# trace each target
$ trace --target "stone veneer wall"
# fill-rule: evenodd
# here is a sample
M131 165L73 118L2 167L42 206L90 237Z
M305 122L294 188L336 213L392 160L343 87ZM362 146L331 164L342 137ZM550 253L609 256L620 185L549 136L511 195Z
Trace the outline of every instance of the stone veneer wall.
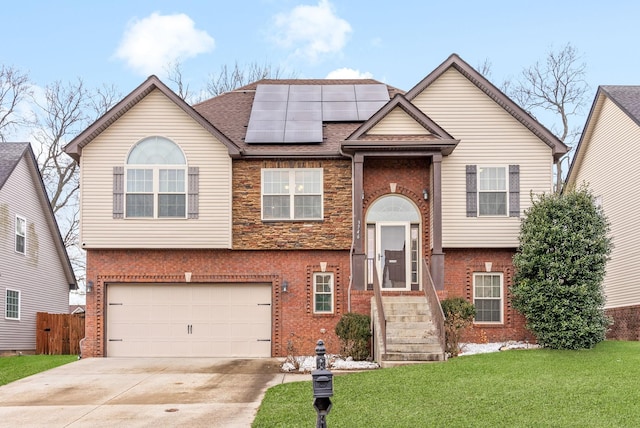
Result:
M352 240L352 205L351 160L239 160L233 162L233 246L234 250L249 249L266 249L349 250ZM321 222L317 220L297 221L272 221L262 222L261 217L261 172L263 168L323 168L324 190L323 201L324 218Z

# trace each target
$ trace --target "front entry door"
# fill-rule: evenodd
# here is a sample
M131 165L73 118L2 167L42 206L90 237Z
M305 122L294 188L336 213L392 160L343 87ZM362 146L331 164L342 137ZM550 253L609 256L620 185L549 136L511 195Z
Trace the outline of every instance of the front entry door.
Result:
M379 279L382 289L388 289L403 290L410 289L410 265L410 223L406 222L378 222L376 225L376 254L377 270L379 275Z

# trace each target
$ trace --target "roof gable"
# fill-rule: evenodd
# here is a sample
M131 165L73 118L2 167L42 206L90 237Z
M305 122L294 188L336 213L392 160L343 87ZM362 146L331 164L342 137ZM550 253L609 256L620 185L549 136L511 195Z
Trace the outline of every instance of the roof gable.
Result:
M175 93L160 81L156 76L152 75L144 82L101 117L70 142L63 150L79 163L82 152L82 148L88 144L113 123L154 90L158 90L174 103L198 123L226 146L231 157L237 157L240 153L239 147L235 144Z
M410 101L412 100L427 88L448 70L452 68L456 70L529 130L552 149L554 159L558 160L563 155L568 152L568 147L552 133L490 82L456 54L453 54L441 64L414 87L406 93L406 98Z
M76 285L76 278L63 242L57 222L47 194L45 186L42 177L40 173L35 155L29 143L0 143L0 191L21 160L24 159L27 165L34 182L36 192L45 217L64 272L70 284Z
M600 87L602 93L606 95L611 100L624 112L640 127L640 86L621 86L607 85Z
M29 143L0 143L0 189L1 189L15 168L29 146Z
M599 120L605 99L609 99L614 104L625 114L640 128L640 86L612 85L604 85L598 87L596 94L579 141L567 175L567 182L570 183L574 181L584 157L584 153L587 149L588 143L592 136Z
M399 108L407 115L413 119L415 123L426 130L431 134L439 138L452 140L454 138L448 133L408 100L401 94L396 94L389 102L378 111L347 138L347 140L356 140L365 135L388 116L393 111Z

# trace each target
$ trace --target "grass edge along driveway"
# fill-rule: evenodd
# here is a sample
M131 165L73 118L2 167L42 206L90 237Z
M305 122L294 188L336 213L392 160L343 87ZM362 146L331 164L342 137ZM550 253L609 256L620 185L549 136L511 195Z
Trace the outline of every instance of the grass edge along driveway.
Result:
M55 367L69 363L78 359L77 355L23 355L17 356L0 357L0 386L4 385L22 378L48 370Z
M423 364L334 376L333 406L327 418L327 425L333 427L365 427L534 426L615 427L640 425L640 342L605 341L590 350L562 351L545 349L517 350L457 357L444 363ZM294 382L273 387L268 390L252 427L289 427L314 426L316 415L313 405L311 382Z

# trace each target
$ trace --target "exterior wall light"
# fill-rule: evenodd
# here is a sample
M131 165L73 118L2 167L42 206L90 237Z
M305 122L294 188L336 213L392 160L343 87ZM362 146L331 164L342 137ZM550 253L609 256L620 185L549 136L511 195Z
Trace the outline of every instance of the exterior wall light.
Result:
M428 191L427 189L423 189L423 198L424 200L428 200Z
M93 289L94 284L92 280L88 281L86 287L86 291L87 293L91 293Z
M288 290L289 284L287 280L284 280L282 283L282 292L284 293L288 292Z

